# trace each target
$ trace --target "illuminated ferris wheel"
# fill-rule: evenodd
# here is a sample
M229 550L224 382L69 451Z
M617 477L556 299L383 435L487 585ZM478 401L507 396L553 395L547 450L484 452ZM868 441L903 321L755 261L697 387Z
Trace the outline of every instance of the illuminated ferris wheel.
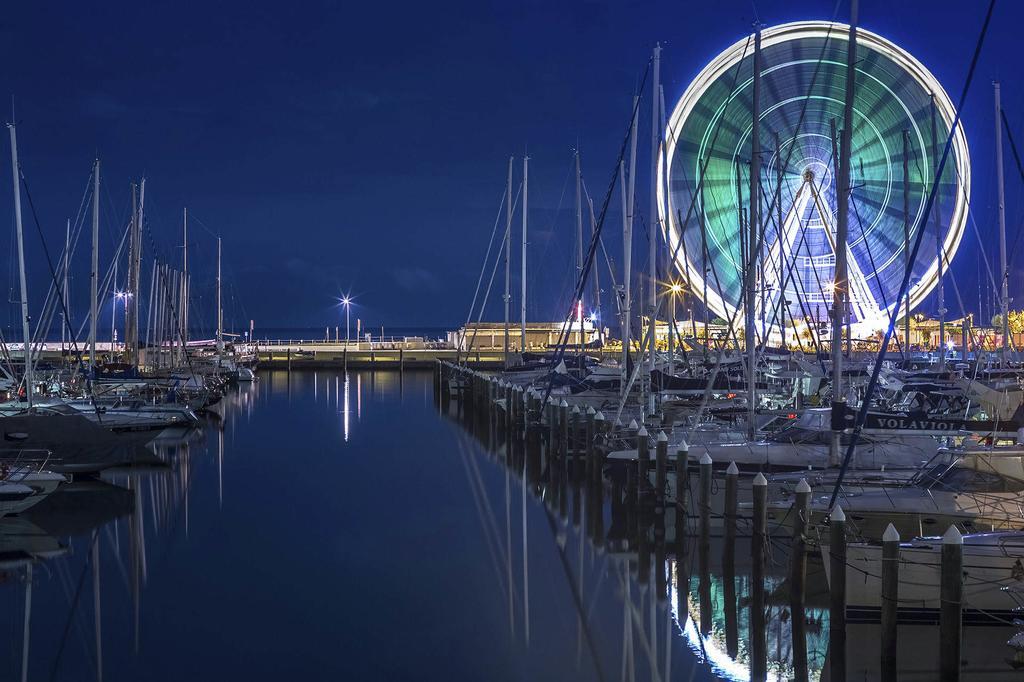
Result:
M969 154L963 130L958 126L930 216L925 215L926 202L956 111L939 82L910 54L880 36L859 29L852 143L848 239L845 245L836 244L836 159L843 114L848 26L827 22L796 22L762 30L760 158L751 163L753 38L741 40L716 57L690 84L668 119L665 154L659 167L659 210L675 268L687 279L693 292L718 316L742 319L744 262L755 262L755 318L761 331L828 320L837 251L845 247L849 266L850 317L855 334L869 334L885 326L894 306L907 304L896 300L910 245L922 229L925 234L911 272L910 307L918 306L938 282L941 251L944 271L958 247L966 222L970 188ZM756 240L752 257L746 240L751 172L759 174L763 239Z

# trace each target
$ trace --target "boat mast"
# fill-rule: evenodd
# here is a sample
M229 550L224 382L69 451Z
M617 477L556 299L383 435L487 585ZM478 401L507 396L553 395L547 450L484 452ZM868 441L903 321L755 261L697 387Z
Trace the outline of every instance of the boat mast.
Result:
M189 330L188 323L188 246L187 207L183 208L183 260L182 283L182 291L181 320L183 351L187 354L187 346Z
M910 251L909 240L910 236L909 185L909 131L905 129L903 133L903 207L904 233L904 264L905 270L910 270ZM905 305L904 326L904 357L909 360L910 356L910 291L908 286Z
M635 95L633 99L630 150L628 177L628 191L623 196L623 300L621 331L623 348L622 373L622 381L623 401L629 379L628 360L631 347L631 299L632 253L633 240L632 231L634 221L636 158L638 125L637 116L639 95ZM620 162L620 183L623 168Z
M1001 292L1000 293L1000 313L1003 336L1000 352L1001 363L1005 366L1007 359L1009 340L1008 314L1009 306L1006 237L1003 158L1001 108L1001 98L1000 83L996 80L993 84L994 94L996 138L996 163L999 231Z
M836 233L836 260L833 290L831 354L832 362L833 411L838 407L846 408L842 387L842 338L843 322L847 313L848 282L847 253L849 206L851 189L850 173L851 142L853 123L853 104L855 92L856 52L856 30L858 10L858 0L852 0L848 45L843 126L840 137L837 220ZM830 451L830 464L835 466L840 463L840 430L833 430Z
M506 207L506 213L507 217L505 235L504 262L505 272L504 307L504 365L507 370L509 363L509 344L510 308L511 295L510 290L510 260L511 238L511 227L513 215L513 198L512 194L513 170L513 163L514 157L510 156L508 164Z
M783 224L782 199L782 188L785 170L782 163L782 150L779 133L775 131L774 136L776 159L776 190L775 194L776 214L776 223L779 247L779 318L781 338L781 347L784 351L787 347L786 332L786 323L787 303L785 295L786 273L785 232Z
M582 217L582 182L580 164L580 155L577 147L574 154L575 160L576 186L576 239L577 245L576 272L577 280L583 271L583 240ZM575 308L579 317L580 333L579 340L580 366L581 372L584 367L583 355L584 347L583 308L582 287L579 299L575 301Z
M33 404L33 365L31 357L31 336L24 253L23 232L20 191L20 180L16 132L16 124L12 121L8 126L11 144L11 157L13 180L16 233L18 254L23 342L23 356L25 364L24 375L26 398L30 408Z
M660 142L659 103L660 79L660 43L656 43L653 54L653 74L651 104L652 115L651 120L650 207L648 222L649 256L649 282L647 296L650 329L649 331L648 370L645 374L645 383L650 384L650 374L655 364L656 338L656 323L658 288L657 277L657 237L660 218L658 210L657 183L657 171ZM648 392L647 412L653 414L655 410L655 398L653 390Z
M666 287L672 286L669 296L671 307L671 317L667 334L668 369L670 375L675 375L675 346L682 347L678 337L675 317L677 298L684 295L680 291L676 292L676 285L672 285L666 282ZM667 130L667 122L665 100L663 86L659 85L658 101L659 107L659 130ZM663 139L659 148L659 163L663 163L666 159L665 155L666 151ZM667 197L669 193L667 171L663 178L664 184L661 188ZM672 264L666 259L665 275L668 280L672 269ZM685 245L680 234L680 244L683 248L683 259L686 260ZM671 220L671 216L666 215L666 233ZM666 247L669 242L666 238ZM663 167L667 168L667 164Z
M944 303L944 287L943 283L944 269L944 250L942 240L943 236L942 221L938 193L932 208L935 221L936 237L936 252L938 265L937 290L937 297L939 321L939 371L944 370L946 365L945 328L945 321L946 309ZM931 97L931 149L938 150L935 100L934 93ZM936 164L933 171L938 171L938 159L936 158ZM937 185L941 178L935 177L934 181ZM933 151L933 155L939 152Z
M98 322L98 274L99 262L98 258L99 238L99 194L100 172L100 162L97 158L94 163L93 180L92 235L91 267L90 276L90 307L89 368L91 373L96 363L96 346ZM116 290L116 278L114 287ZM116 309L116 299L114 305Z
M761 34L760 25L755 28L753 64L751 152L749 182L749 201L747 251L746 265L747 269L745 311L745 347L747 358L748 396L748 417L747 434L750 439L754 439L756 427L755 423L757 398L756 391L756 345L755 312L757 265L755 254L759 254L760 200L760 126L761 104L760 98L761 84Z
M61 343L61 349L63 354L67 340L66 328L68 324L67 315L69 303L68 273L70 262L70 218L66 219L66 234L62 280L62 309L61 316L62 320L61 331L62 338Z
M622 337L621 381L621 397L624 401L627 383L629 379L628 370L628 363L630 340L630 306L631 286L630 288L632 231L630 220L631 213L628 209L628 192L625 181L624 161L619 162L619 174L620 194L622 205L623 261L623 268L624 272L620 326L620 333Z
M216 347L219 355L223 352L222 288L221 271L221 256L222 252L221 245L221 238L217 237L217 275L216 280L217 318Z
M142 236L142 225L144 218L145 179L143 177L138 188L138 202L136 203L135 188L133 184L133 214L131 248L130 254L126 308L126 320L125 341L126 361L137 368L140 360L138 322Z
M593 302L594 318L594 324L596 336L603 349L603 319L601 305L601 291L599 273L600 268L595 266L592 272L593 276L594 292ZM597 233L597 226L592 197L587 192L587 204L589 213L592 239ZM599 245L600 249L604 251L603 240Z
M528 165L529 157L524 154L523 163L523 196L522 219L521 266L521 341L520 352L525 352L527 339L526 328L527 272L527 250L528 198Z

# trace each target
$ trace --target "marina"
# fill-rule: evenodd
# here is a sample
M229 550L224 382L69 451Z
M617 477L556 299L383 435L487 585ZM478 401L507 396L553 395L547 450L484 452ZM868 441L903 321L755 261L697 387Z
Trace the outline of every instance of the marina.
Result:
M1011 680L1024 678L1024 309L1024 267L1016 260L1024 222L1024 82L1010 67L1022 10L996 0L918 8L848 0L803 9L763 0L663 10L670 19L652 27L649 7L344 7L316 2L298 12L211 9L201 21L164 9L123 7L124 16L71 16L54 28L53 55L0 75L0 88L15 95L7 124L8 296L0 327L0 602L6 646L0 648L0 680L344 679L349 680L799 680ZM48 22L24 7L13 49L20 53ZM85 40L107 20L124 42ZM101 78L116 63L124 83Z

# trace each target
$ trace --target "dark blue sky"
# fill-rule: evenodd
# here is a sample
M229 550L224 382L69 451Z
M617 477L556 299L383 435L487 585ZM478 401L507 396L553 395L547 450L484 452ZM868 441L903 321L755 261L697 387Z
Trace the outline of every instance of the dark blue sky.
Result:
M503 189L507 157L528 148L531 161L531 318L561 315L570 284L572 189L565 186L573 146L581 146L584 175L597 203L603 196L628 116L632 92L655 40L664 43L663 80L670 107L705 63L748 31L756 15L765 25L800 19L847 19L847 3L814 2L758 2L282 3L17 3L0 18L0 94L15 96L22 163L51 248L59 250L65 218L76 213L94 156L102 158L106 257L127 210L129 181L145 174L149 223L160 257L178 259L181 207L224 238L226 321L243 327L253 317L258 327L334 324L340 317L333 299L345 290L357 295L358 315L373 325L451 325L465 317ZM955 102L959 96L984 11L983 2L862 0L861 24L907 48L939 78ZM1020 76L1018 40L1024 9L1008 0L999 6L963 117L973 155L973 209L987 242L994 245L991 79L1001 78L1006 112L1024 142L1024 78ZM213 240L197 223L190 239L198 299L194 316L212 324ZM977 246L970 229L953 268L971 310L977 307ZM1022 219L1021 182L1007 153L1008 220L1011 244ZM29 233L30 285L40 297L47 277L37 235ZM76 317L86 309L88 255L83 244L75 260ZM11 216L9 166L3 161L0 210ZM1010 278L1021 305L1023 258ZM617 252L621 245L614 228L606 244ZM10 229L1 237L9 255ZM951 315L960 313L950 292Z

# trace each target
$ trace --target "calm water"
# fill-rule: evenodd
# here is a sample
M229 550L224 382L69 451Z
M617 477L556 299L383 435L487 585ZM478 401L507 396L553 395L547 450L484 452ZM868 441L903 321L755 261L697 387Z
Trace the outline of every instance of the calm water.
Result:
M627 582L635 614L633 659L637 680L650 678L652 654L661 678L707 679L706 673L670 625L671 610L655 607L657 635L651 640L651 593L622 577L628 568L612 554L595 552L572 527L555 520L532 495L525 495L527 588L523 579L523 487L456 422L438 415L429 373L349 373L261 373L260 381L231 397L222 422L211 421L195 441L159 448L172 467L167 473L108 476L113 485L84 487L51 497L53 504L26 519L4 521L6 547L46 553L32 568L28 679L95 680L101 651L103 680L251 679L452 680L621 679L625 611L622 598ZM20 678L26 591L26 568L12 566L0 585L4 645L0 659L0 680ZM99 556L98 592L89 560L95 545Z
M296 679L371 680L702 680L747 677L748 538L737 540L738 618L725 617L720 541L713 540L707 581L701 581L693 554L647 552L668 582L641 585L622 507L603 500L601 550L583 537L591 519L571 494L562 505L536 476L526 489L504 464L505 447L472 434L455 411L444 415L435 403L430 373L364 373L262 372L256 385L244 387L226 401L223 420L211 419L200 433L156 446L171 467L166 472L108 475L105 482L75 483L19 519L0 520L0 548L8 558L32 553L28 680L98 680L119 680ZM13 560L0 567L1 681L21 678L28 569ZM769 654L772 679L787 679L790 669L785 589L778 577L769 577ZM1009 671L1005 629L982 628L980 634L968 628L965 652L986 672ZM850 627L851 679L871 679L877 666L878 626ZM809 598L808 650L813 676L827 661L827 606ZM901 630L912 650L934 650L935 629ZM928 680L930 663L908 653L904 671Z

